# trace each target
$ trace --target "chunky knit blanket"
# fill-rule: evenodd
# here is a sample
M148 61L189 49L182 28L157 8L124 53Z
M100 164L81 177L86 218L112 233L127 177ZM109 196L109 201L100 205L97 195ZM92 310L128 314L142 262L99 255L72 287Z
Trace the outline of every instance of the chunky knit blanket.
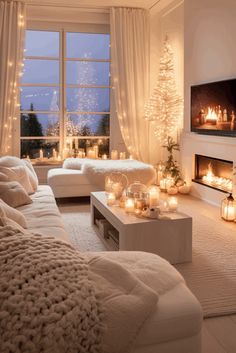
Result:
M69 245L48 237L37 235L24 234L6 225L0 232L0 267L1 271L0 282L0 353L7 353L60 353L64 352L73 353L97 353L101 351L101 344L103 329L103 314L101 306L96 296L93 284L88 277L88 265L86 259Z
M127 353L131 351L140 330L149 316L156 308L158 297L156 293L120 264L106 258L106 254L91 254L81 253L68 244L53 238L21 231L10 226L0 226L0 353Z

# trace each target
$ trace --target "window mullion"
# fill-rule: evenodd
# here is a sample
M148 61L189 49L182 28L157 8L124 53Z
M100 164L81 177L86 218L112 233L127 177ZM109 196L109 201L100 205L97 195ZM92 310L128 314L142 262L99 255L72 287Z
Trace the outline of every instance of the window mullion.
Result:
M65 54L65 44L66 46L65 39L65 31L62 29L60 32L60 81L61 85L60 98L60 154L63 155L63 151L65 144L65 134L66 134L65 130L65 126L66 116L65 117L66 108L65 103L66 105L65 98L65 66L64 62Z

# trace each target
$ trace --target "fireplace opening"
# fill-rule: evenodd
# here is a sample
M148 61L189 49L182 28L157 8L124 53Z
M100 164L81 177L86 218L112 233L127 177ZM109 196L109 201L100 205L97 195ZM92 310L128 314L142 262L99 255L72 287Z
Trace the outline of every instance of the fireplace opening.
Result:
M192 181L217 190L228 193L232 192L233 184L232 186L233 168L233 163L234 162L215 158L196 154L195 157L195 173L194 177Z

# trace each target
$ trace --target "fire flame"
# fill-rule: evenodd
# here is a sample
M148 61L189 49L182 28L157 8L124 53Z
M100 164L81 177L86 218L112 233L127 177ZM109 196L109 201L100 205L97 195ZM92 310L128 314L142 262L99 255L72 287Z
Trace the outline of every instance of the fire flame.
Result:
M212 108L208 107L208 112L206 116L206 120L217 121L217 115L214 108Z
M226 190L229 192L232 192L233 185L232 184L232 180L225 178L215 176L212 169L212 163L209 163L206 175L202 177L203 182L204 182L213 186L217 186Z

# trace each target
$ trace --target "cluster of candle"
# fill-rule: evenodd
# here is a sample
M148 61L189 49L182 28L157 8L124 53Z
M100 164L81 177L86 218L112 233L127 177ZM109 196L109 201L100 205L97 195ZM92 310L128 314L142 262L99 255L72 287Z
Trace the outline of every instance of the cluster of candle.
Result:
M170 187L174 185L174 179L171 177L165 177L167 178L160 179L160 187L161 191L167 191Z
M156 186L151 186L148 190L146 194L146 198L136 197L131 197L124 195L120 197L119 203L117 203L117 194L114 190L107 193L107 205L110 206L117 204L124 209L126 213L131 214L140 215L145 208L154 209L159 207L160 203L160 199L159 188ZM178 198L171 196L173 197L169 197L167 201L165 201L163 207L162 206L163 211L175 212L178 207ZM117 187L119 189L118 184Z

